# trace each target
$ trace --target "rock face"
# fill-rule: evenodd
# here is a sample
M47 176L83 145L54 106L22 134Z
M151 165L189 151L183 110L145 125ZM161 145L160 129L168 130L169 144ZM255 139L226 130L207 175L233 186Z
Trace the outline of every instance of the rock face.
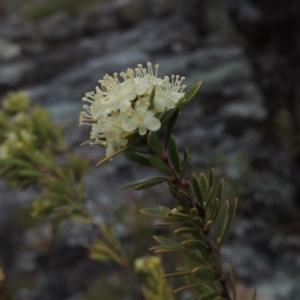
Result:
M299 46L296 41L299 36L298 2L289 0L284 7L269 1L232 0L174 1L174 5L162 0L145 1L145 6L141 7L141 1L112 1L106 6L86 7L77 17L61 11L36 22L25 21L15 13L13 18L4 17L0 31L0 48L7 49L0 54L0 91L2 95L10 90L28 89L33 102L49 109L58 125L66 125L66 141L76 152L98 161L105 152L99 147L79 148L79 144L88 138L89 128L78 127L78 116L82 106L81 98L85 93L94 89L99 79L107 73L120 72L148 61L160 64L159 75L179 74L185 76L188 87L198 80L204 81L201 92L180 117L175 133L181 148L188 146L191 152L194 170L206 170L214 165L218 177L224 176L228 187L227 196L240 198L239 217L228 245L224 252L224 259L232 261L235 266L237 278L249 287L255 286L261 293L263 300L300 299L299 278L299 225L299 188L300 184L299 149L295 141L299 118ZM52 237L47 226L38 226L25 231L16 226L13 213L24 203L29 203L36 193L33 189L24 193L10 190L1 182L0 237L0 254L8 271L8 282L17 286L13 299L54 300L78 299L88 285L83 278L96 278L101 270L88 260L84 245L92 229L72 224L66 224L63 231L63 242L58 245L51 244ZM115 209L137 198L156 206L153 199L163 197L168 205L173 205L165 190L160 187L144 192L115 192L120 185L140 177L141 169L127 164L121 156L87 176L86 186L90 201L89 205L97 220L114 222L112 215L104 215L102 208ZM29 274L35 283L34 288L20 284L24 275ZM289 131L283 131L282 118L294 124ZM241 35L235 32L230 22L228 11L234 23L241 31ZM120 232L126 237L126 229L119 225ZM143 176L154 175L148 170L143 170ZM103 271L109 273L113 269L109 266Z
M253 66L254 74L255 79L264 96L266 107L270 113L269 117L272 118L280 110L284 109L289 111L293 114L298 130L300 125L300 90L299 86L300 78L300 50L299 46L300 24L299 18L300 8L300 3L296 0L289 0L284 2L264 0L260 1L250 0L233 0L231 4L230 14L234 23L246 39L246 52Z

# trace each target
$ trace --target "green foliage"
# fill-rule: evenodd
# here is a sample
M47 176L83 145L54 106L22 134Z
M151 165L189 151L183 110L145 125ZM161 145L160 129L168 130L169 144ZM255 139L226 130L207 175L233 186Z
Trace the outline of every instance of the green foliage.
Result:
M138 273L143 275L146 280L146 285L142 285L141 290L143 294L145 300L173 300L174 296L170 288L165 281L160 279L164 276L164 273L160 257L156 256L145 256L135 260L135 269Z
M76 217L80 216L85 218L82 204L85 199L83 183L83 176L88 168L89 162L69 153L63 141L63 131L54 124L51 119L49 114L43 109L36 106L31 108L29 105L30 101L28 96L25 92L9 93L2 101L2 110L0 110L1 121L0 146L0 169L1 175L10 186L25 188L33 185L37 185L41 188L42 196L35 199L32 206L34 216L47 216L53 218Z
M102 261L113 261L122 266L127 267L130 265L125 251L123 247L116 236L114 230L106 225L102 223L101 227L103 238L97 241L94 245L90 246L90 257L95 260Z

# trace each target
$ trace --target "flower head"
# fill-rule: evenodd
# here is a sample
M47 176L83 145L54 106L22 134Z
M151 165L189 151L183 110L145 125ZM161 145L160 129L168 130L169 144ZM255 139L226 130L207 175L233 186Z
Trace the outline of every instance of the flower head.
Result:
M184 91L185 85L180 85L185 78L178 75L172 75L170 79L167 75L163 78L158 78L158 71L159 65L155 65L155 72L152 68L152 64L148 61L146 69L140 63L135 70L129 69L125 72L118 74L114 72L113 76L105 75L102 80L99 80L100 86L96 88L95 92L86 93L82 100L87 103L83 106L84 110L80 114L79 121L80 125L89 125L92 127L90 135L90 144L100 144L107 147L106 156L110 155L115 151L127 145L128 140L122 137L127 133L137 131L141 136L146 135L148 130L154 132L160 129L161 125L160 118L163 113L175 107L176 103L184 96ZM150 95L155 86L155 96L152 103L150 103Z

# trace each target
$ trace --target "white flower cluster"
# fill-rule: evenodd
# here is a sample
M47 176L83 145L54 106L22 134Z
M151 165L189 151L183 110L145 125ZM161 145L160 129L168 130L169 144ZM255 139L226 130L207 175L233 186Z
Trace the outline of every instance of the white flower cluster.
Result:
M155 73L153 72L152 65L149 61L145 69L140 63L135 70L128 69L126 73L122 72L119 76L124 80L120 82L117 72L113 76L105 75L103 79L99 81L101 88L97 87L95 92L86 93L83 101L89 103L82 106L86 111L80 112L79 125L87 124L93 126L90 135L91 140L90 144L100 144L106 147L106 156L127 145L128 140L123 137L126 134L137 130L141 136L146 134L147 130L154 132L160 129L161 125L160 118L165 112L175 107L176 103L184 96L183 90L186 86L181 84L185 78L178 75L167 76L158 79L157 74L159 65L155 65ZM155 96L152 103L150 103L150 96L154 86L155 88Z

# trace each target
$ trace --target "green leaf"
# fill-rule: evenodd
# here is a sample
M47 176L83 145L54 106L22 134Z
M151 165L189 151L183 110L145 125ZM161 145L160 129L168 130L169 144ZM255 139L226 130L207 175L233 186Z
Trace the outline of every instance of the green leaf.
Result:
M181 171L180 175L180 179L183 179L185 177L188 165L191 159L191 155L188 154L188 149L187 147L184 153L184 162L183 162Z
M255 290L252 296L251 300L256 300L257 293L256 290Z
M167 181L168 179L167 177L157 176L152 176L150 177L149 177L134 181L123 186L122 186L120 190L122 190L133 187L136 189L140 189L150 187Z
M167 128L166 136L165 141L165 145L164 149L166 150L168 147L171 135L172 135L172 132L178 116L180 111L180 109L178 108L171 117L168 123Z
M181 245L177 243L170 239L166 238L162 236L153 236L153 237L158 243L163 244L174 244Z
M201 80L200 82L195 83L186 93L185 96L185 100L181 106L181 109L188 104L197 93L199 90L202 84Z
M157 218L162 218L168 213L165 210L152 208L145 208L140 210L141 213L148 216L148 217Z
M199 182L202 196L205 202L207 202L209 186L208 181L205 175L201 172L199 179Z
M232 290L233 294L233 300L236 300L236 288L235 279L234 272L232 266L232 264L229 264L229 269L231 281Z
M163 153L163 149L156 133L154 132L150 132L148 135L147 139L148 147L154 152L159 155L162 155Z
M22 176L33 177L40 177L44 175L41 172L33 170L28 170L28 169L26 170L22 170L18 171L18 174Z
M162 173L166 175L171 177L172 176L172 172L171 171L164 161L154 154L151 154L149 157L149 161L154 168L155 168Z
M208 293L214 292L216 289L216 287L211 285L211 284L215 282L213 282L207 283L209 282L201 282L203 283L199 286L195 286L193 289L198 295L198 296L197 300L199 300L199 296L202 295L204 295ZM193 276L186 276L185 279L186 281L189 285L198 283L200 281Z
M195 277L200 279L203 280L211 281L219 279L220 275L213 269L208 267L197 267L193 269L193 274Z
M211 220L215 221L218 216L220 209L220 201L217 197L214 202L214 203L211 215Z
M188 233L199 232L199 228L181 227L183 228L179 228L174 231L174 233L178 234L183 233Z
M183 225L187 226L191 223L190 222L183 220L179 220L177 221L171 222L155 223L154 226L167 226L180 225L184 226Z
M84 142L79 145L81 146L85 146L90 145L90 144L93 140L94 139L89 139Z
M215 173L213 167L210 172L209 181L209 190L215 186Z
M197 282L199 283L192 284L178 288L173 291L173 293L177 293L187 289L191 289L197 287L204 284L202 283L204 282ZM198 295L196 299L199 299L199 295Z
M238 203L238 199L236 198L235 198L229 212L228 217L228 221L224 232L222 238L222 243L226 240L227 236L228 236L234 222L234 221L236 214L237 207Z
M170 159L174 167L178 174L180 174L181 170L181 162L177 145L174 136L171 136L168 145L168 151Z
M177 272L166 274L159 278L162 279L168 278L179 277L189 275L193 274L192 273L192 271L187 271L183 272Z
M205 249L206 247L207 246L205 242L195 239L190 239L192 240L187 240L182 242L182 244L185 248L190 249Z
M196 175L194 174L193 173L192 182L193 190L196 197L196 199L197 201L201 208L202 206L203 208L204 202L205 201L201 192L200 184Z
M105 242L99 241L98 241L96 245L92 246L90 249L90 254L92 258L100 259L101 257L105 255L110 258L110 260L114 261L119 264L123 266L124 262L122 258L109 246L104 243Z
M5 166L13 166L17 167L32 168L32 164L29 163L21 159L7 158L3 159L0 159L0 165Z
M207 294L199 298L201 300L212 300L216 299L216 297L220 296L220 292L213 292L208 294Z
M91 259L105 262L110 261L111 261L111 258L108 254L95 252L91 252L90 257Z
M218 198L222 203L223 198L224 182L223 178L222 181L221 179L217 188L215 198Z
M228 199L222 204L217 221L216 234L217 238L220 238L220 247L223 241L224 232L225 232L228 221L229 213L229 208L230 208Z
M154 108L154 100L155 96L156 88L157 87L153 86L149 99L150 106L149 104L149 106L151 109Z
M163 206L158 206L159 209L165 211L167 213L171 212L171 209L167 207Z
M122 138L132 140L137 140L141 139L141 136L137 130L130 132L123 135Z
M171 110L170 111L164 118L161 122L161 124L162 126L166 124L171 119L174 113L175 114L178 108L179 109L181 110L182 103L184 102L185 98L186 97L182 97L182 98L178 100L174 108Z
M131 151L125 151L124 154L123 154L126 159L132 162L143 166L150 167L152 168L153 167L150 163L148 158L144 156L143 156Z
M152 247L148 250L154 251L154 253L166 253L183 252L187 250L187 249L183 247L179 244L177 243L173 243L175 244L163 244Z
M184 252L184 256L185 254L186 256L200 264L204 264L204 265L208 263L206 259L201 255L199 254L203 252L198 253L198 248L197 250L193 250Z
M179 211L173 211L173 210L167 215L181 218L191 219L191 215L184 213L183 213Z
M114 157L121 153L130 147L129 146L129 145L126 146L121 148L108 156L105 157L105 158L98 162L96 166L99 166L110 160Z

